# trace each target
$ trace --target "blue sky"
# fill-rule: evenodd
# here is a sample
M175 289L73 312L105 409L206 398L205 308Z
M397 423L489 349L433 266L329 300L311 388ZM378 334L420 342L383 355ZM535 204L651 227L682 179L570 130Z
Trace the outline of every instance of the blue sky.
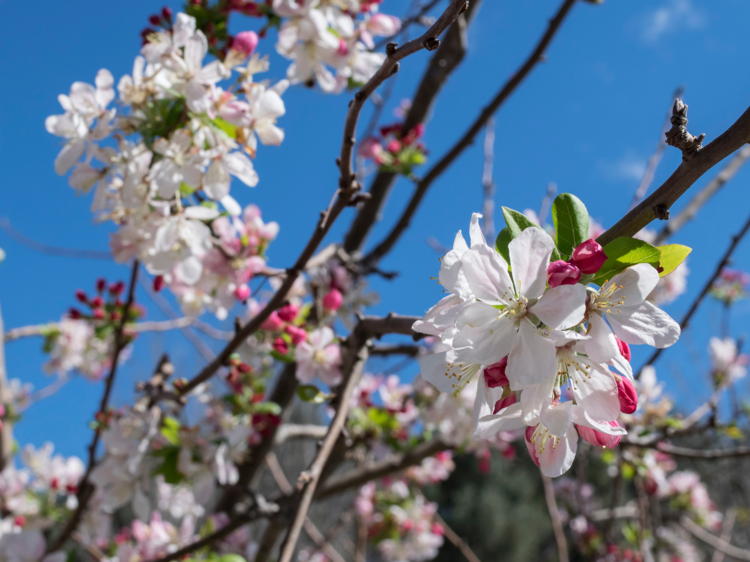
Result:
M686 88L691 133L706 133L708 142L726 129L750 105L750 75L747 71L749 3L738 0L630 0L606 0L603 5L577 4L547 54L548 62L539 65L498 113L495 170L496 206L537 209L550 181L582 198L594 218L608 226L623 215L656 142L671 94L679 84ZM8 24L0 38L0 159L4 171L0 215L9 218L15 228L41 242L72 248L107 250L109 226L92 224L89 197L79 197L52 168L60 143L43 129L45 116L62 112L56 98L75 81L91 82L99 68L108 68L117 79L130 71L140 45L139 32L162 4L145 0L131 0L124 11L121 3L80 0L46 3L31 15L26 2L0 1L0 18ZM255 164L262 180L254 190L237 183L232 192L243 205L253 202L262 208L266 220L278 220L282 229L270 252L270 265L287 267L300 251L337 184L336 160L349 94L334 96L296 86L284 95L288 114L279 121L287 135L282 147L261 147ZM502 2L487 0L469 34L469 55L445 89L427 126L426 141L433 161L445 152L527 55L558 6L558 1ZM433 186L413 224L381 267L401 272L395 281L372 280L383 299L374 311L421 314L442 295L430 277L437 273L437 255L425 242L429 236L449 245L458 229L467 229L471 213L481 209L481 137ZM128 270L113 263L42 256L0 234L0 245L8 254L0 269L0 302L7 328L55 320L72 304L75 288L91 289L97 276L125 280ZM750 169L744 169L673 241L691 246L689 292L666 310L679 320L748 213ZM14 433L21 444L53 441L62 453L81 455L90 437L86 425L96 408L100 387L77 379L52 398L31 408ZM707 338L718 331L720 306L707 301L694 320L689 334L659 361L658 371L681 408L688 409L706 395ZM203 362L188 342L176 333L143 336L118 378L113 399L116 406L132 398L134 382L149 376L162 349L169 352L180 376L192 376ZM6 348L9 375L40 387L52 382L40 369L45 359L38 338L11 343ZM422 52L403 61L385 122L400 100L412 95L429 55ZM413 190L409 182L401 179L390 198L383 218L370 240L371 245L386 233ZM289 63L275 54L271 36L260 44L260 52L271 54L270 80L282 79ZM679 164L680 154L669 148L653 182L658 186ZM750 304L742 302L733 313L733 335L742 335ZM750 242L742 243L735 255L735 266L750 270ZM334 227L329 240L338 240L353 218L348 211ZM152 319L164 318L142 290L138 292ZM399 14L405 2L385 0L382 11ZM237 17L234 32L253 27L258 21ZM647 352L636 349L634 364L640 364ZM697 190L713 175L708 173L692 190ZM180 3L168 3L177 12Z

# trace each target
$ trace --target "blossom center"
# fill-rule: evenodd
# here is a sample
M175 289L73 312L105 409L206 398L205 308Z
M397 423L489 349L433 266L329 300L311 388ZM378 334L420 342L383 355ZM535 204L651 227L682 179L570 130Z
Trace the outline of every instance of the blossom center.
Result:
M623 285L609 284L605 283L604 287L598 292L597 292L592 300L592 309L609 313L613 310L625 305L625 296L621 295L617 296L623 289ZM615 311L619 314L619 310Z

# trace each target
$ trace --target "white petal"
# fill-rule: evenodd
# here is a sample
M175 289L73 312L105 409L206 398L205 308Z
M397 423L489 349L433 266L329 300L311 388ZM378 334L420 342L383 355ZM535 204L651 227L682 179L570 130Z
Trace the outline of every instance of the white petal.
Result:
M655 268L650 265L645 263L641 263L632 266L620 273L614 276L609 282L602 286L601 293L606 293L612 285L618 287L609 300L618 301L624 298L625 302L624 306L630 307L634 307L642 303L651 292L657 284L659 280L659 275Z
M549 327L554 330L560 330L570 328L579 324L584 318L586 306L586 288L580 284L556 286L547 290L538 302L530 308L530 311Z
M606 434L613 435L626 435L627 431L625 428L620 426L616 427L604 422L594 420L582 407L573 405L572 410L572 419L574 424L586 426Z
M191 206L185 209L184 213L185 217L192 219L199 220L211 220L217 218L220 214L218 210L203 206L195 205L197 206Z
M473 213L472 215L470 227L470 241L472 247L478 244L485 244L487 243L478 220L482 218L482 214L478 213Z
M201 68L202 62L208 50L208 45L206 37L201 31L197 31L185 44L184 57L185 62L191 72L196 72Z
M614 335L601 314L597 312L592 311L589 316L589 321L588 334L591 338L584 341L583 344L585 350L591 361L597 363L605 363L615 357L620 355L619 347Z
M615 368L619 373L626 377L632 382L634 381L633 370L631 365L629 361L619 353L608 362L608 364Z
M664 348L673 345L679 338L681 330L679 325L667 314L648 301L644 301L638 308L632 311L620 308L621 314L612 313L608 314L608 319L616 335L623 341L629 344L644 344L659 348Z
M544 403L552 400L552 392L555 384L556 376L552 375L542 383L530 386L524 387L521 393L521 402L523 406L523 421L528 425L535 425L539 420Z
M229 194L231 178L222 161L214 160L209 167L203 178L203 189L207 196L214 200L219 200Z
M560 403L554 406L543 407L540 416L540 422L548 429L550 433L558 437L563 437L567 432L572 423L572 417L571 410L572 402Z
M196 256L189 256L189 257L177 263L175 267L175 273L179 280L188 285L193 285L198 282L201 276L203 267L202 266L202 262Z
M204 67L195 75L195 79L199 82L205 85L213 85L222 80L228 78L231 74L222 62L218 61L213 61Z
M553 478L558 477L565 473L572 466L577 450L578 435L573 425L571 424L566 434L554 448L549 440L545 448L544 452L538 456L542 473L547 476Z
M488 304L504 304L504 298L513 297L513 290L510 278L507 271L507 265L504 259L493 249L485 245L479 245L465 252L461 258L463 265L463 271L471 290L477 298Z
M572 377L572 392L578 404L586 410L593 419L604 421L613 421L619 417L620 409L617 386L613 376L607 368L600 365L594 364L590 371L590 378L580 371Z
M268 121L265 121L255 126L255 131L262 144L268 146L278 146L284 141L284 131Z
M521 419L521 403L515 403L504 410L500 413L482 418L478 421L477 427L474 433L474 439L486 439L499 432L521 429L526 426Z
M86 144L84 140L74 140L69 142L62 148L55 161L55 170L57 174L62 175L66 174L72 166L76 164L83 154L85 150Z
M422 378L430 383L437 388L440 392L452 393L457 389L455 388L456 380L450 377L447 368L448 361L447 356L450 351L431 354L419 359L420 371Z
M228 195L226 195L219 200L223 206L230 215L234 217L239 217L242 213L242 209L235 199Z
M503 319L494 321L482 327L474 327L466 326L457 333L453 340L458 359L463 362L485 365L490 365L502 359L513 349L515 341L518 339L516 330L512 322Z
M228 171L248 186L253 187L257 184L259 180L258 175L255 171L252 163L248 157L239 152L234 152L224 156L224 163Z
M95 81L96 87L96 99L101 109L106 108L109 103L115 98L114 87L114 80L112 74L106 69L101 69L97 74Z
M453 294L445 297L429 310L422 319L415 322L412 327L415 332L437 336L441 336L444 330L448 327L442 320L444 318L443 313L448 310L452 310L454 314L458 314L457 306L461 304L461 299ZM442 319L438 324L438 318ZM455 316L453 320L455 323Z
M556 349L553 341L539 334L536 328L526 321L521 321L515 344L509 355L506 372L512 386L538 384L546 381L556 373L557 367Z
M517 293L525 296L530 299L540 297L546 289L547 273L551 254L555 246L551 237L541 229L530 226L510 242L509 251L512 273Z
M185 45L189 38L194 35L196 28L196 22L195 18L184 13L177 13L176 20L173 29L173 42L176 47L181 47Z

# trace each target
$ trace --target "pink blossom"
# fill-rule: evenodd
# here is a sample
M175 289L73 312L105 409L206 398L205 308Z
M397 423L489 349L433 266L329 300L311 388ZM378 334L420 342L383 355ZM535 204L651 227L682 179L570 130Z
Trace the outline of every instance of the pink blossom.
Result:
M232 49L240 52L247 56L252 54L257 46L259 39L257 34L253 31L243 31L236 35L232 43Z
M251 291L250 287L246 284L242 284L235 289L234 294L238 301L244 301L248 299L251 295Z
M359 154L364 158L376 160L379 158L383 151L383 147L379 140L373 137L368 137L361 142L359 149Z
M617 446L621 439L621 435L610 435L589 427L581 425L575 425L581 438L592 445L599 447L613 448ZM610 421L608 422L602 422L615 427L619 427L618 421Z
M290 303L280 308L277 312L278 316L282 321L289 322L293 321L296 317L299 311L298 307Z
M592 239L589 239L580 244L574 251L570 262L575 265L585 274L592 274L598 272L607 258L603 250L602 246Z
M307 339L307 332L302 328L291 325L287 325L285 329L286 333L290 336L293 344L297 345L303 342Z
M616 341L621 355L630 363L631 357L631 351L629 345L615 336Z
M548 283L551 288L566 285L574 285L581 279L581 271L577 266L562 260L558 260L551 263L548 267L547 278L548 276Z
M506 375L506 369L508 360L507 356L498 362L488 366L484 370L485 384L490 388L495 388L507 386L509 385L509 381Z
M323 307L327 310L331 311L335 311L339 309L343 302L343 297L341 293L337 288L333 288L323 297L322 301Z
M284 323L282 319L278 315L277 311L273 311L266 320L262 323L261 328L265 330L274 331L281 329Z
M621 413L631 414L636 411L638 403L638 397L634 386L630 380L624 377L615 376L616 380Z

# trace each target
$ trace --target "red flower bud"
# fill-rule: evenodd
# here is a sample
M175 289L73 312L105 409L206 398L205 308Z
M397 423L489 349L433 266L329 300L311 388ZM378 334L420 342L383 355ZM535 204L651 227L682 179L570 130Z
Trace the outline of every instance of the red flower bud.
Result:
M323 306L326 310L333 311L338 310L341 306L343 301L343 297L341 293L338 289L333 288L323 297L322 302Z
M507 356L496 363L485 367L484 376L486 385L490 388L496 388L509 385L509 381L505 373L508 360Z
M101 308L98 308L94 309L93 314L94 319L101 320L105 319L105 311Z
M104 301L102 297L98 296L91 300L90 305L95 308L100 308L104 306Z
M584 274L592 274L598 272L607 258L603 250L602 246L592 239L589 239L580 244L574 251L571 260Z
M164 286L164 279L161 275L157 275L153 280L153 289L155 292L159 292Z
M283 322L276 311L273 311L270 315L263 323L261 326L262 329L267 330L274 331L279 329L283 326Z
M82 303L86 303L88 302L88 298L85 292L84 291L79 289L80 290L76 290L75 295L76 299Z
M172 12L171 8L165 6L162 10L161 14L164 19L168 21L171 21L173 14L173 10Z
M617 384L618 393L618 397L620 404L620 412L627 414L631 414L636 411L638 403L638 398L636 390L630 380L624 377L615 376Z
M298 313L298 309L295 305L291 304L287 304L278 310L278 317L282 320L286 322L290 322L294 320Z
M562 260L558 260L548 265L548 283L551 288L566 285L574 285L581 279L581 270L576 266Z
M106 280L102 278L99 278L96 283L96 290L101 293L104 289L106 286Z
M237 287L234 292L235 297L240 301L244 301L248 299L251 295L251 289L246 283Z
M273 349L284 356L289 351L287 343L279 336L273 343Z
M621 355L629 362L631 361L631 351L629 345L621 340L615 336L618 346Z
M293 344L297 345L303 342L307 339L307 332L302 328L297 327L292 325L287 325L285 329L286 333L290 336Z
M82 315L80 311L74 308L70 308L68 312L68 316L72 319L80 319Z
M123 281L119 281L117 282L112 284L109 289L110 293L115 296L119 296L124 291L125 287L125 285Z
M599 447L613 448L617 446L621 440L621 436L617 435L610 435L589 427L588 426L576 425L578 432L582 439L594 446ZM619 427L618 421L610 421L608 422L603 422L613 427Z
M149 22L153 25L160 25L161 21L161 19L159 15L151 15L149 18Z

